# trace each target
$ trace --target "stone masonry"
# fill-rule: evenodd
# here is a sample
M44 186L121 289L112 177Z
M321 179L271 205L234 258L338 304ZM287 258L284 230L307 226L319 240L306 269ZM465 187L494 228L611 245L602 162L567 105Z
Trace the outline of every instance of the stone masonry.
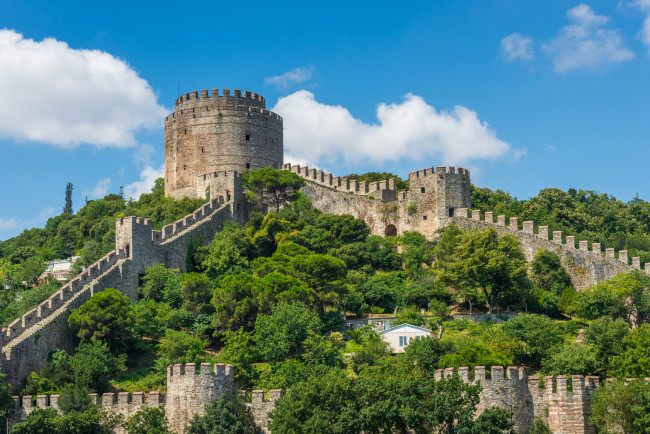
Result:
M203 415L205 405L224 396L231 397L238 392L246 399L246 390L239 390L234 380L234 370L231 365L203 363L199 365L188 363L167 366L167 393L162 395L159 391L127 393L104 393L103 395L91 394L92 402L103 409L123 416L127 418L146 407L164 406L169 428L176 433L183 433L194 415ZM268 414L273 408L275 400L282 397L282 390L270 390L268 401L264 399L264 390L253 390L251 394L251 401L246 404L251 410L254 416L256 425L261 432L267 432ZM24 421L27 415L36 408L53 408L60 412L58 401L59 395L40 395L35 397L31 396L15 397L16 405L13 423ZM125 432L119 428L118 433Z
M170 268L185 270L188 244L198 239L206 245L211 242L216 232L222 229L226 219L241 222L242 195L241 174L234 172L212 173L211 190L211 200L191 214L178 221L163 227L161 231L153 231L150 220L133 217L126 217L116 221L116 250L111 252L71 280L48 299L32 310L3 328L1 333L2 351L1 367L9 382L14 385L19 384L26 375L43 367L50 352L56 349L74 350L74 344L67 325L67 319L71 310L79 307L94 294L108 288L115 288L135 302L138 298L139 281L146 268L156 263L161 263Z
M231 97L229 89L223 89L221 97L218 89L212 89L210 96L207 90L195 91L185 94L176 100L175 111L165 118L164 126L165 134L165 183L166 195L180 198L185 196L194 197L204 197L206 192L195 184L196 178L208 173L230 171L237 171L241 173L245 170L266 167L280 168L283 161L283 124L280 116L265 109L265 99L258 94L235 89Z
M475 366L473 376L469 367L451 368L436 371L434 377L437 381L457 374L464 382L481 384L477 414L495 406L507 409L513 413L514 428L517 433L527 433L534 420L539 417L546 422L554 433L571 434L591 434L596 432L594 426L589 423L591 396L600 383L597 377L572 376L569 390L566 376L546 376L543 386L539 377L526 375L523 368L513 367L505 368L493 366L489 372L482 366ZM231 396L236 392L246 396L246 391L238 389L233 376L233 368L229 365L203 363L199 366L189 363L169 366L167 374L167 393L150 392L146 394L142 392L97 395L91 394L94 403L109 411L128 417L145 407L164 405L170 429L180 434L195 414L204 414L204 405L224 395ZM268 416L276 401L282 397L282 390L270 390L268 400L264 400L264 391L254 390L251 394L251 400L247 405L253 412L256 425L261 432L268 432ZM32 397L34 396L15 397L16 403L15 422L22 421L35 407L58 409L58 395Z
M372 183L352 181L318 170L285 163L282 168L298 174L306 180L307 184L302 190L311 200L315 208L333 214L347 214L365 220L374 235L398 235L406 231L418 231L430 239L435 238L437 230L453 223L463 229L482 229L488 227L494 228L499 234L511 233L519 239L528 260L532 261L538 250L543 249L555 252L559 256L568 272L576 289L581 290L588 286L610 278L619 273L641 269L640 257L631 258L632 266L628 264L627 250L620 250L616 259L614 249L607 249L603 255L600 243L592 243L590 251L588 241L579 241L577 248L574 235L563 238L562 231L554 231L550 240L547 226L538 226L536 234L534 221L525 221L521 230L519 218L511 218L507 226L505 216L498 216L495 223L493 212L486 212L482 221L480 210L468 210L471 205L469 171L462 168L439 166L409 173L410 191L395 191L395 179ZM645 265L646 273L650 273L650 263Z

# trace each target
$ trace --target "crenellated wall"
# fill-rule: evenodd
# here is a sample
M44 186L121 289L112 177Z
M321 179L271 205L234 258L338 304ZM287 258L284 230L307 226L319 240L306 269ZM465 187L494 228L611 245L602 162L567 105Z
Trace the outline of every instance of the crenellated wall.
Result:
M314 207L324 212L338 214L347 214L365 220L374 235L397 235L407 231L417 231L432 239L441 225L441 219L453 215L456 208L466 207L470 206L470 184L469 171L463 168L440 166L435 169L433 167L409 173L410 191L397 191L395 179L369 183L334 176L319 170L286 163L283 168L298 174L309 182L302 190L310 199Z
M598 377L572 376L572 390L567 390L567 376L546 376L543 388L537 376L527 377L524 368L511 367L505 368L505 376L503 367L493 366L488 374L483 366L475 366L473 378L468 367L452 368L436 371L435 378L439 379L458 374L465 382L472 383L479 382L482 388L477 414L496 406L512 411L515 432L527 434L535 418L541 418L546 422L554 433L571 434L591 434L596 432L595 427L589 423L591 395L599 385Z
M544 249L557 254L571 277L574 287L578 290L613 277L619 273L641 268L640 257L632 258L632 266L628 265L628 255L626 250L619 251L617 259L613 249L606 249L604 256L600 243L591 243L591 251L589 247L589 242L581 240L576 247L575 236L569 236L563 237L562 231L553 231L550 240L548 226L536 226L533 221L524 221L520 230L519 225L519 219L515 217L509 219L508 226L504 215L497 216L495 221L493 212L487 212L482 216L480 210L471 210L471 217L468 217L468 209L457 209L454 217L446 219L445 224L453 223L463 229L480 229L488 227L494 228L499 234L508 233L515 235L520 240L524 252L528 260L532 261L537 251ZM650 264L645 264L645 272L650 274Z
M232 197L228 202L224 196L218 196L189 215L157 231L153 231L151 220L133 217L126 217L116 221L116 249L83 271L37 307L2 329L2 371L12 385L19 384L28 373L40 370L44 365L50 352L56 349L74 350L74 340L66 324L70 311L78 308L90 299L92 295L108 288L115 288L135 302L138 298L139 280L146 268L156 263L164 263L167 267L185 270L188 245L196 239L207 245L227 221L233 219L233 208L237 205Z
M169 427L173 432L182 433L195 415L203 415L205 405L224 396L232 397L239 388L234 380L234 369L231 365L203 363L199 365L188 363L167 366L167 394L162 394L157 391L127 393L129 392L105 393L100 396L94 393L90 395L93 404L113 413L120 414L126 419L142 409L148 407L164 406ZM262 433L267 433L268 413L273 409L275 401L283 396L282 390L270 390L268 399L264 400L264 390L253 390L251 401L245 404L252 410L256 425ZM53 408L60 412L58 404L59 395L40 395L36 397L31 396L15 397L16 406L12 423L22 422L36 408ZM246 390L239 390L239 394L246 400ZM119 427L116 431L119 434L126 432Z
M554 433L571 434L591 434L597 432L589 422L591 396L600 384L597 377L572 376L569 386L566 376L546 376L542 385L539 377L526 375L524 368L494 366L488 371L484 366L476 366L473 372L467 367L440 369L433 374L436 380L457 375L467 383L480 384L481 388L477 410L477 415L489 408L497 406L513 412L514 430L518 433L527 433L534 420L539 417L546 422ZM167 394L137 392L130 394L125 392L104 394L100 397L96 394L91 394L93 403L109 411L128 417L145 407L164 405L169 425L173 432L182 432L195 414L204 414L204 406L214 400L237 393L246 398L246 390L239 390L235 382L231 365L203 363L199 366L189 363L184 365L169 365L167 373ZM268 416L284 393L280 390L270 390L267 400L263 390L252 390L251 400L247 405L253 413L256 425L261 432L268 433ZM13 397L16 401L15 422L22 421L35 408L54 408L58 410L58 395L41 395L35 396Z

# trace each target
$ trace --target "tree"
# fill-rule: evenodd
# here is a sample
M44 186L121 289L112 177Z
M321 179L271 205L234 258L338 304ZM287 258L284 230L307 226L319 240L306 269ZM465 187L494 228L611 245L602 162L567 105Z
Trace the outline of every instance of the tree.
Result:
M610 373L617 378L639 378L650 377L650 325L644 325L631 332L623 341L624 351L618 355L612 357L610 364L612 368Z
M624 353L626 339L630 333L629 325L622 319L613 320L609 317L602 317L592 322L587 329L585 333L586 343L594 347L596 358L601 368L605 371L609 370L611 357Z
M525 346L525 354L532 364L540 366L541 360L551 352L551 350L561 343L563 339L562 331L558 325L549 318L543 315L529 314L520 314L505 323L502 328L509 335L523 342Z
M604 432L645 433L650 432L650 421L648 416L650 412L650 385L646 384L644 380L640 379L628 382L609 382L599 387L592 397L590 421Z
M543 372L552 375L581 375L585 376L592 375L596 375L600 370L600 364L597 358L597 351L593 346L572 342L567 342L558 351L544 359L542 363Z
M61 417L55 408L35 408L27 417L25 422L14 425L11 430L11 434L51 434L57 432Z
M287 357L298 354L303 343L311 333L321 333L322 323L316 312L310 311L302 302L293 304L281 304L274 307L270 315L262 314L258 316L255 324L254 337L256 342L259 347L261 356L266 360L280 361Z
M167 303L171 306L177 308L181 307L182 300L181 295L181 287L178 275L180 271L167 268L162 263L157 263L145 269L145 274L142 279L144 285L138 289L144 299L151 299L158 302L162 301Z
M396 315L396 319L393 323L393 327L404 323L413 325L417 326L421 326L426 323L426 318L424 314L422 314L420 310L414 307L406 307L399 310Z
M210 303L212 296L211 282L207 276L199 273L187 273L180 276L181 296L184 301L183 308L189 311L195 316L212 312L213 308Z
M421 339L412 340L406 348L402 356L407 363L412 364L419 368L431 373L438 369L438 364L441 357L444 353L444 349L439 340L429 336Z
M297 191L306 185L306 181L298 175L288 170L280 170L268 167L251 171L248 180L248 184L253 188L271 193L275 201L276 207L276 212L279 212L282 200L286 200L291 192Z
M128 297L122 296L118 290L109 288L92 296L90 300L77 309L71 312L68 322L71 328L79 338L89 340L101 340L107 343L109 350L114 341L131 336L133 328L134 319L132 306Z
M181 331L169 330L168 328L164 337L161 341L159 347L161 357L166 359L170 362L178 363L183 362L199 362L204 352L204 344L200 339Z
M447 265L447 271L442 273L443 279L462 292L467 291L471 292L478 287L487 301L490 314L499 300L507 294L516 295L516 291L522 291L530 286L527 274L527 263L519 242L514 235L506 234L499 236L494 228L487 228L481 231L470 231L465 233L457 247L453 262Z
M72 198L73 184L71 183L67 183L66 187L65 198L65 204L63 209L63 213L72 214L73 214L72 203Z
M223 396L218 400L206 405L204 416L195 415L186 429L186 434L256 434L255 426L253 414L240 397L236 396L230 399Z
M127 419L123 426L129 434L147 434L151 433L160 434L166 434L171 433L167 423L164 406L153 407L143 408Z
M552 252L542 249L536 253L534 259L531 263L531 279L533 284L539 288L553 293L559 297L567 287L572 286L571 278L561 264L559 256Z
M70 357L69 362L71 368L74 375L75 383L79 387L89 389L97 393L102 393L108 391L109 379L112 374L126 370L125 362L127 354L123 354L117 357L110 353L106 344L100 341L92 341L90 342L82 342L76 349L74 355Z

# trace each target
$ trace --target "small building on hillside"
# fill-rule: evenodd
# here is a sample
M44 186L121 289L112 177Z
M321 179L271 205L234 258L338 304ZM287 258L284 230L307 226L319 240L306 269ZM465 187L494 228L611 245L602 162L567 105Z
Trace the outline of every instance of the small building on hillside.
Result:
M380 332L379 333L383 340L389 344L394 353L403 353L405 348L414 339L421 339L432 334L431 330L409 324L402 324Z
M47 263L47 267L45 271L39 276L39 281L43 281L47 276L53 276L56 280L61 281L65 281L69 279L73 264L79 259L79 256L74 256L68 259L58 260L52 261Z

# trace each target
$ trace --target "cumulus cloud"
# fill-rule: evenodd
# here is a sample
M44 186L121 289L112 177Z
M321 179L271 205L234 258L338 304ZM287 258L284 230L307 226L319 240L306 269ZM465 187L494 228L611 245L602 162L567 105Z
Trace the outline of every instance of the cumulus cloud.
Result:
M148 165L140 172L140 180L127 185L124 188L125 198L131 198L138 199L141 194L150 192L156 179L159 178L164 177L164 165L162 165L157 169Z
M543 46L544 51L551 56L555 71L564 72L585 67L594 67L612 63L625 61L634 57L634 53L625 46L620 30L606 28L610 20L608 16L596 15L591 7L583 3L567 11L567 16L571 23L560 30L557 38L550 41Z
M65 42L50 38L39 41L24 38L22 34L8 29L0 29L0 93L5 101L0 107L0 136L13 139L39 141L65 147L71 147L84 143L102 147L124 147L136 145L135 132L142 128L152 128L160 126L167 109L157 103L157 98L147 81L142 78L124 61L100 50L71 49Z
M111 184L111 178L103 178L96 183L92 190L85 192L91 199L95 199L102 198L108 194Z
M4 219L6 218L0 218L0 230L4 230L17 228L18 226L17 218L15 217L11 217L13 218Z
M525 37L515 32L501 40L501 52L506 62L511 62L517 59L521 59L525 60L534 58L533 45L533 39L529 37Z
M650 53L650 0L637 0L630 3L630 4L638 8L647 15L643 23L642 28L638 34L639 38L648 48Z
M380 103L377 107L377 124L369 124L353 117L346 108L319 103L309 91L302 90L279 99L273 110L283 116L285 129L284 144L286 154L305 160L316 161L321 165L326 161L344 159L349 162L371 161L375 163L400 160L404 158L419 159L429 159L441 157L445 163L454 164L475 159L495 158L509 154L515 156L509 144L497 138L494 130L490 129L487 123L478 119L476 112L462 106L456 106L451 112L442 112L429 105L419 96L407 94L402 102L391 104Z
M52 217L56 215L56 211L54 207L50 206L40 211L38 218L39 222L43 222L47 221L50 217Z
M281 75L270 77L265 78L265 84L275 86L279 88L287 88L292 84L296 84L304 82L310 79L312 76L314 68L312 65L308 67L302 67L296 68Z

